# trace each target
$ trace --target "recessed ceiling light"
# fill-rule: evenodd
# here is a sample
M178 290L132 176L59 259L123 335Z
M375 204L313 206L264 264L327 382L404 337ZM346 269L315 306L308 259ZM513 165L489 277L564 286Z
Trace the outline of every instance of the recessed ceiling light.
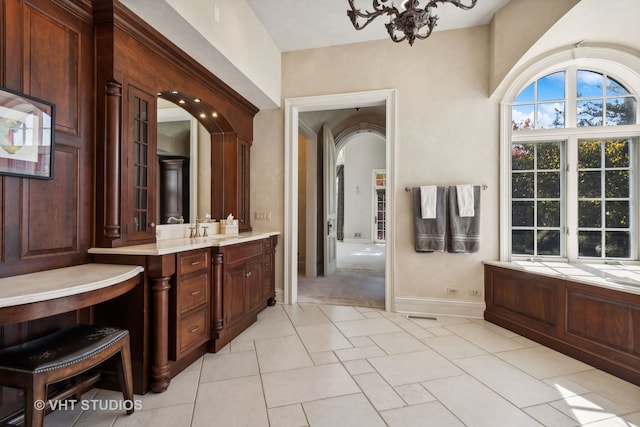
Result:
M212 117L216 118L218 117L218 113L217 112L213 112L212 115Z
M202 101L198 98L196 98L195 97L194 102L198 103Z
M181 99L180 101L179 99L179 103L181 104L185 104L186 102L185 101Z

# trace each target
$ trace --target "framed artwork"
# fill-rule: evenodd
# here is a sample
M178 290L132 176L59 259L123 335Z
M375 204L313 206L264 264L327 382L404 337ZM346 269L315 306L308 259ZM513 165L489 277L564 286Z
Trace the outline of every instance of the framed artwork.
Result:
M54 146L55 114L55 105L5 88L0 88L0 175L5 175L44 179L53 179Z

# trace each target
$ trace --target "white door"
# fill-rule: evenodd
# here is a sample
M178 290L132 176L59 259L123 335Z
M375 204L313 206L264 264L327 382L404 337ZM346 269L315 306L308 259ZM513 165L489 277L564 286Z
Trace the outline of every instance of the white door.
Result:
M324 263L324 275L328 276L335 273L337 261L337 234L336 171L336 151L334 138L330 129L324 124L322 130L323 158L324 194L324 234L325 238Z

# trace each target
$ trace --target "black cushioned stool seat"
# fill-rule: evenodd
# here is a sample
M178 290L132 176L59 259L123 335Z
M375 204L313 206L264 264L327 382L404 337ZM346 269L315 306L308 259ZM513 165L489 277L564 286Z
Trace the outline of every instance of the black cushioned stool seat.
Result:
M129 334L127 330L116 328L82 324L61 330L41 338L0 350L0 385L22 388L25 392L25 426L42 426L45 411L40 404L46 401L47 385L59 381L78 375L94 367L119 353L117 364L118 376L125 400L133 401L133 386L130 355ZM133 413L133 404L131 404L127 414Z

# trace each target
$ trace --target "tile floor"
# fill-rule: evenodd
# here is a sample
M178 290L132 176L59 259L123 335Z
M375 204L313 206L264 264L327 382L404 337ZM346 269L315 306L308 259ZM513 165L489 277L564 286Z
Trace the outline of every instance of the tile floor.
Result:
M94 390L83 397L83 406L97 406L96 410L69 409L56 411L45 418L45 426L155 426L247 426L251 427L344 426L492 426L640 426L640 388L482 320L446 317L437 320L409 319L404 316L375 309L328 305L298 304L269 307L261 313L257 322L217 354L207 354L173 379L170 387L165 393L136 396L140 409L130 416L108 407L122 396L114 391Z

